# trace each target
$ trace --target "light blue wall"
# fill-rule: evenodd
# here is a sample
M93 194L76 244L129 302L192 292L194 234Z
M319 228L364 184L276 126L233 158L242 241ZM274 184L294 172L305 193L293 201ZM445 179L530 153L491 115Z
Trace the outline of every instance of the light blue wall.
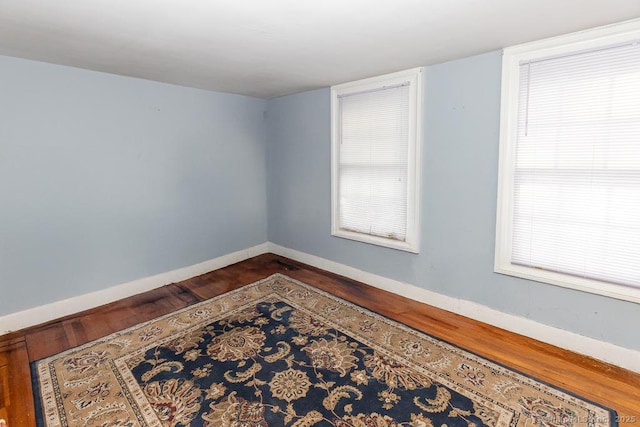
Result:
M493 273L499 130L501 58L499 51L434 66L427 67L426 72L422 198L422 248L419 255L379 247L330 236L330 124L329 89L323 89L269 100L267 110L267 137L268 237L271 242L454 297L472 301L542 323L630 348L640 349L640 310L639 305Z
M204 261L267 241L266 213L264 100L205 91L7 57L0 57L0 316Z
M419 256L330 236L330 178L329 89L323 89L266 101L181 87L0 56L0 316L192 264L268 241L458 298L474 301L507 312L630 348L640 349L640 311L635 304L495 274L493 268L500 95L500 53L491 53L426 68L422 249Z

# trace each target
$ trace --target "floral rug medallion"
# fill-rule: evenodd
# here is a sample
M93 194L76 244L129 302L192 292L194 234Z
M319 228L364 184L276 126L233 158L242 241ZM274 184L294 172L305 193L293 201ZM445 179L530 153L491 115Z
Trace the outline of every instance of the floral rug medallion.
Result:
M499 427L532 426L555 427L615 425L612 411L511 370L280 274L170 314L34 363L36 398L41 404L39 426L179 426L246 427L290 426L381 427Z

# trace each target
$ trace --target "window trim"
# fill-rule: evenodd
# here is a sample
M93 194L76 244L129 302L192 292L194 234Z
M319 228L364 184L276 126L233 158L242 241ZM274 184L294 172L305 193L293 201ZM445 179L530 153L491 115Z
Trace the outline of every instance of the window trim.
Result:
M640 289L628 286L579 277L557 272L543 270L511 263L514 179L519 86L519 67L521 62L537 58L553 56L627 42L633 39L640 39L640 19L620 23L515 46L504 49L502 67L502 86L499 161L494 272L527 279L623 300L640 303Z
M420 243L420 194L422 151L423 76L423 67L411 69L333 86L331 88L331 235L338 237L414 253L419 253ZM338 175L339 165L339 131L338 127L339 119L338 95L370 90L398 84L406 81L410 82L409 148L408 159L407 202L407 227L406 238L404 242L377 236L345 230L339 227L339 179Z

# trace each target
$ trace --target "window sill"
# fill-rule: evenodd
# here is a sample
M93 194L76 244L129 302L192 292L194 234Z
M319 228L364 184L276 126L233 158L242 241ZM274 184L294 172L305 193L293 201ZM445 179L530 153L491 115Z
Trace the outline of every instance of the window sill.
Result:
M493 270L497 273L527 279L539 282L609 297L636 303L640 303L640 288L579 277L561 273L507 263L496 262Z
M409 241L400 241L377 236L373 236L341 229L332 231L332 236L361 242L384 247L403 251L418 254L419 252L419 247L416 241L413 244Z

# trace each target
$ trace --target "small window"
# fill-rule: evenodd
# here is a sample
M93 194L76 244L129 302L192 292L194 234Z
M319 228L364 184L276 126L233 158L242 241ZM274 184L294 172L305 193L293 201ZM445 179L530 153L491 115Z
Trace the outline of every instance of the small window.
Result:
M495 272L507 274L632 301L640 302L640 21L634 21L505 49L503 61L503 88Z
M422 69L418 68L332 87L332 235L416 253L419 248L419 194L422 87Z

